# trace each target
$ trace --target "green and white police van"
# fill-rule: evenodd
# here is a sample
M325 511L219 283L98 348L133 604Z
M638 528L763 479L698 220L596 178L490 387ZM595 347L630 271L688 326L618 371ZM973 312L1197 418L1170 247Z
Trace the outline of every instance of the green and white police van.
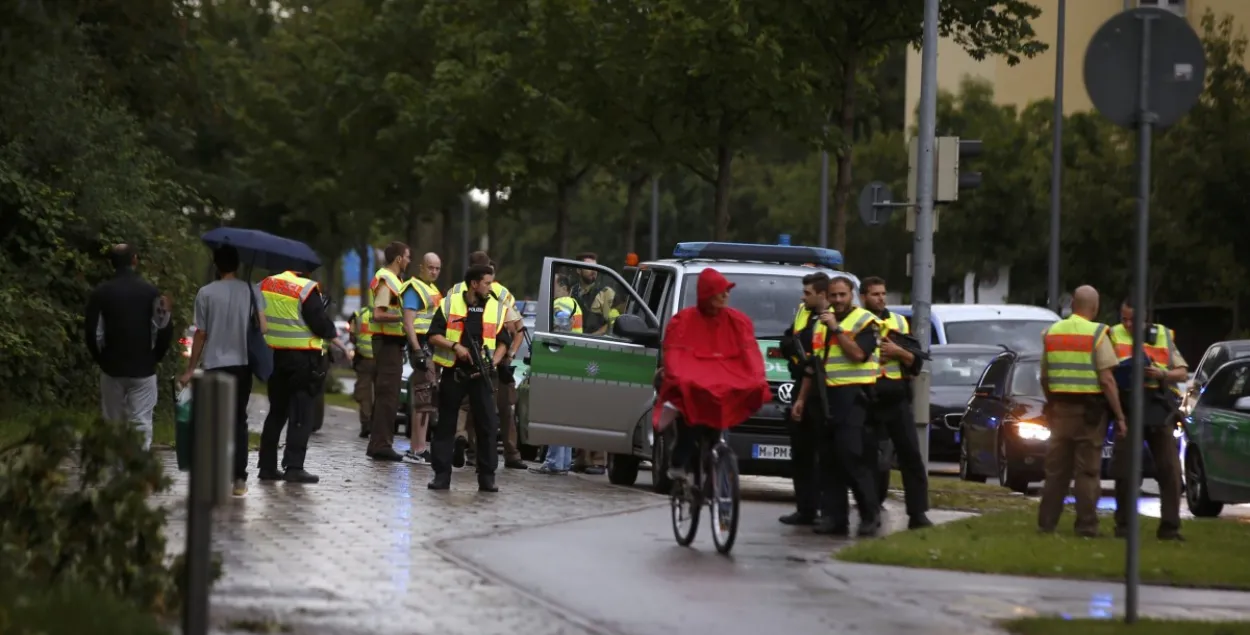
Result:
M844 260L836 250L796 246L707 242L678 244L672 258L639 264L630 280L602 265L555 258L545 258L527 376L518 387L518 421L522 442L533 445L564 445L609 453L608 472L612 484L633 485L644 460L650 460L655 489L665 492L669 486L664 444L655 444L650 415L655 397L653 382L663 330L669 318L680 309L695 305L697 278L704 268L715 268L735 284L729 304L752 318L774 398L752 417L731 431L728 440L738 457L741 474L789 476L790 443L783 412L797 394L778 342L791 324L802 295L802 276L818 271L859 282L856 277L838 270ZM596 334L552 332L553 278L559 275L585 288L610 289L595 296L598 308L609 301L621 314L607 331Z

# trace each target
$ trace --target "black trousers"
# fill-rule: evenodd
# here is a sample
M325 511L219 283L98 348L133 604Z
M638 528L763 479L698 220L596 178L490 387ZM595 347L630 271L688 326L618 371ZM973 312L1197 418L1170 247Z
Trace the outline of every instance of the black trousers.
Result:
M294 470L303 469L309 440L312 430L314 410L313 405L315 394L321 383L316 376L316 366L320 352L290 351L275 351L275 368L268 384L270 408L263 427L258 462L259 470L275 471L277 467L277 449L283 429L288 426L282 464L283 470Z
M495 401L488 378L459 378L454 368L444 368L440 377L438 394L439 400L438 418L434 425L430 447L432 468L436 474L450 474L452 470L452 461L459 410L461 405L467 396L475 432L475 445L480 450L474 454L479 477L494 475L498 466L498 455L495 451L499 429L499 420Z
M207 372L219 372L234 377L236 382L234 439L233 476L235 480L246 480L249 448L249 438L247 422L248 415L247 411L253 382L253 375L249 366L240 366L222 367L211 369Z
M812 399L804 405L804 415L800 422L791 421L787 412L787 428L791 444L791 466L793 486L796 500L796 511L805 516L816 517L820 506L820 499L818 453L818 430L823 424L819 410L819 400Z
M918 434L913 415L910 401L904 397L883 399L872 407L871 414L874 432L887 436L892 444L902 477L905 493L905 502L907 514L912 517L922 515L928 511L927 473L919 447Z
M862 523L875 521L879 511L879 497L876 492L875 471L877 460L876 452L866 457L867 435L871 434L866 425L866 400L860 387L827 387L830 416L825 424L818 429L821 514L826 521L836 526L847 526L849 522L848 488L854 497Z

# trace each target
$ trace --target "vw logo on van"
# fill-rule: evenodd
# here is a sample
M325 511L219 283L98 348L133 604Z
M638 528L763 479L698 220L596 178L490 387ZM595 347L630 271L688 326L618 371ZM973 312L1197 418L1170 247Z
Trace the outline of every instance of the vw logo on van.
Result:
M780 385L777 391L777 397L783 404L790 404L793 399L794 382L788 382Z

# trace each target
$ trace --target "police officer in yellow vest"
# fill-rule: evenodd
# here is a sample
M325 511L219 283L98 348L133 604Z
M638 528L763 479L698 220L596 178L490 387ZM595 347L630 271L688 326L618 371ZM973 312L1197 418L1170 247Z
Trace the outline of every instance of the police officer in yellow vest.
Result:
M403 456L394 450L393 439L401 387L405 348L407 344L402 311L402 277L410 261L410 249L402 242L392 242L385 248L383 256L386 264L376 272L370 284L371 328L375 370L374 379L374 405L371 417L370 434L366 455L374 460L402 461Z
M372 335L370 329L370 318L372 314L372 308L368 306L367 294L362 294L361 300L362 305L349 319L349 337L354 347L352 362L355 379L353 398L358 404L360 430L359 434L360 438L368 438L370 433L372 410L374 401L373 378L375 371L372 346Z
M920 361L911 353L890 340L887 336L892 330L905 335L910 333L910 325L904 316L889 311L886 306L887 287L884 278L868 277L861 281L861 304L878 319L880 332L878 355L881 365L875 389L876 399L870 414L875 430L886 435L893 446L904 485L906 511L909 518L909 530L933 526L926 514L928 509L927 471L920 451L917 428L912 410L910 378L918 374ZM878 481L879 495L884 499L884 488L888 486L888 462L885 467L885 483Z
M499 491L494 481L499 459L495 451L499 422L496 404L492 392L491 377L478 374L475 360L489 353L491 371L504 362L508 349L496 340L505 327L505 306L490 293L494 274L489 266L473 265L465 274L463 292L446 297L433 317L428 336L435 349L434 362L442 368L439 383L439 412L431 445L431 461L435 474L427 488L434 490L450 489L457 416L462 401L467 398L475 427L477 447L482 449L476 456L479 490L487 492Z
M337 330L325 310L325 302L317 283L296 272L288 271L264 279L260 285L265 301L264 312L268 328L264 336L266 343L274 352L274 370L268 382L270 408L263 427L258 462L258 477L263 481L283 480L298 483L316 483L320 478L305 470L305 456L313 422L314 396L324 382L322 363L324 341L335 337ZM281 471L277 463L277 451L282 431L289 422Z
M1051 433L1045 459L1045 479L1038 515L1039 530L1049 533L1056 530L1071 483L1075 477L1075 531L1078 536L1095 537L1098 530L1097 504L1100 493L1101 452L1106 436L1109 413L1115 418L1117 438L1123 438L1126 426L1112 370L1118 363L1105 325L1094 321L1099 309L1099 294L1092 286L1080 286L1073 292L1072 315L1050 326L1043 335L1044 352L1041 364L1041 382L1046 398L1045 416Z
M796 503L795 512L779 517L779 522L788 525L815 525L820 507L820 483L818 467L818 431L823 425L820 402L812 397L815 391L810 391L805 404L800 410L801 418L793 417L793 405L787 427L790 439L790 459L792 480ZM823 357L824 351L813 351L813 333L819 322L815 317L828 311L828 294L830 279L823 271L803 276L803 298L798 308L792 327L783 339L782 348L788 359L791 376L796 385L801 385L808 369L804 366L803 360L813 356ZM832 345L832 339L825 338L825 342ZM790 396L792 400L797 397L792 390Z
M1179 510L1181 494L1181 474L1178 444L1172 433L1176 429L1174 415L1179 402L1179 394L1175 384L1185 381L1188 375L1187 363L1175 346L1175 334L1162 324L1147 324L1144 350L1148 363L1146 369L1146 395L1143 412L1143 438L1153 460L1160 493L1161 515L1156 536L1161 540L1181 540ZM1128 443L1115 443L1110 466L1116 483L1115 536L1127 537L1127 507L1131 489L1140 486L1137 481L1128 477L1130 457ZM1130 300L1125 299L1120 308L1121 323L1111 328L1110 335L1118 360L1122 364L1132 359L1134 318L1135 314ZM1130 398L1131 392L1121 385L1121 404Z
M569 324L560 326L560 331L580 334L584 332L583 313L579 304L571 295L572 284L567 275L557 275L552 288L553 300L553 316L567 313L569 317Z
M828 417L819 431L819 467L821 475L821 517L815 529L817 534L849 535L849 504L846 491L849 487L856 501L860 518L857 534L861 536L874 535L880 527L879 504L874 474L877 456L865 457L869 432L866 428L868 392L876 382L880 369L875 356L878 335L877 321L871 313L853 305L854 285L848 278L840 276L831 279L828 294L832 311L822 312L813 331L812 351L823 351L813 357L814 363L823 364L825 386L814 385L815 370L808 372L792 410L792 419L801 420L812 390L826 390Z
M409 362L413 370L409 383L410 416L409 435L411 442L410 448L404 457L418 464L428 464L427 435L429 420L436 410L435 397L437 374L428 342L428 333L434 313L444 297L436 285L441 268L441 260L437 254L431 252L424 254L417 275L407 281L402 295L405 331L408 339Z

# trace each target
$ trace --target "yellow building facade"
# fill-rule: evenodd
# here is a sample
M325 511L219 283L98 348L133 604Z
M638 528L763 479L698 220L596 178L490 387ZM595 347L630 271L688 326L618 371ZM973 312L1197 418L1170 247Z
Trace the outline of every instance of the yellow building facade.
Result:
M939 90L956 92L965 77L984 79L993 85L996 102L1022 107L1032 102L1053 97L1056 65L1055 50L1058 0L1029 0L1043 12L1033 21L1033 28L1039 40L1049 45L1048 50L1032 59L1025 59L1013 67L1001 58L974 59L951 40L939 40L937 72ZM1238 25L1250 24L1250 0L1068 0L1066 4L1064 106L1065 114L1091 110L1092 104L1084 86L1083 69L1086 50L1097 29L1112 16L1128 8L1147 5L1167 8L1183 16L1200 32L1200 20L1207 10L1212 10L1218 18L1230 13ZM921 78L921 51L911 49L907 61L905 130L911 131L916 123L916 109L919 102Z

